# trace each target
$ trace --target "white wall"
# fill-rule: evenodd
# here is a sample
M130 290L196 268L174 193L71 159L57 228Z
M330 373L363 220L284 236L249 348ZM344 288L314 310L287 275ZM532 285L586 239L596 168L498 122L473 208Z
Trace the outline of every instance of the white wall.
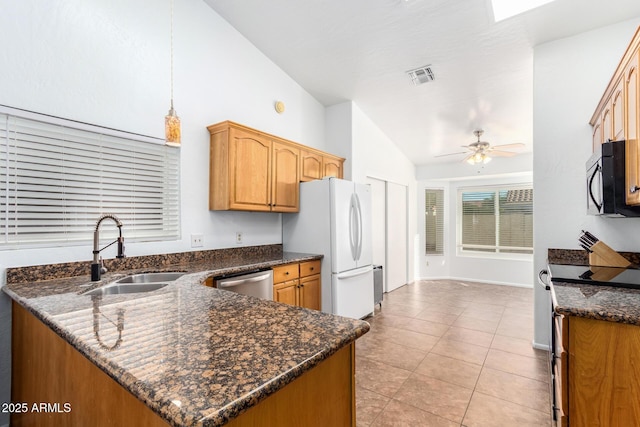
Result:
M164 117L169 108L170 94L169 3L149 0L114 0L110 1L54 0L50 1L23 0L3 3L0 15L0 39L3 43L0 59L0 104L162 138L164 130ZM130 256L190 250L190 233L204 234L204 249L235 246L235 231L242 231L245 245L281 243L280 214L208 212L208 177L209 135L205 126L228 119L311 146L324 149L324 107L260 52L202 1L175 0L174 27L175 66L174 87L175 107L182 120L181 177L182 198L181 207L182 239L177 241L141 244L127 242L127 252ZM0 284L5 283L4 272L7 267L84 260L91 259L91 245L43 250L0 251ZM9 356L10 307L7 296L0 293L0 401L9 402ZM272 106L277 99L286 103L286 113L278 115ZM0 425L8 421L5 414L0 414Z
M637 236L640 232L640 218L626 219L603 218L586 215L585 163L591 153L591 129L588 123L626 48L640 22L635 19L538 46L534 51L534 234L535 243L534 275L546 266L548 248L579 248L577 239L581 229L589 230L615 250L640 252ZM534 343L546 346L549 338L549 307L548 294L541 287L535 286L535 330Z

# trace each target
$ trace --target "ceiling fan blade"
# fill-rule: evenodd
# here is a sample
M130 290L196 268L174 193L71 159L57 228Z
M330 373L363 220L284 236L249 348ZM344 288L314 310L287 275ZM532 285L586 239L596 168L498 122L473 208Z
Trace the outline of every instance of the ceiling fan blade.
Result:
M467 151L463 152L461 152L451 153L439 155L433 156L436 157L442 157L454 155L466 154L469 152Z
M493 157L512 157L518 154L518 153L513 152L496 150L493 150L488 153L488 156Z
M492 146L491 149L499 148L501 149L505 149L524 148L525 146L525 144L521 143L513 143L511 144L507 144Z

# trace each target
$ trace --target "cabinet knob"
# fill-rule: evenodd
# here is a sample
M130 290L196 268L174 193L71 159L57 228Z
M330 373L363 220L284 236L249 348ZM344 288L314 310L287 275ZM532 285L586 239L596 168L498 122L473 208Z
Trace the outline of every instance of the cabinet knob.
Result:
M311 266L310 271L313 271L314 269L314 267L312 267Z
M285 275L289 275L289 272L287 271L286 270Z
M629 190L632 194L636 192L640 189L637 185L633 185Z

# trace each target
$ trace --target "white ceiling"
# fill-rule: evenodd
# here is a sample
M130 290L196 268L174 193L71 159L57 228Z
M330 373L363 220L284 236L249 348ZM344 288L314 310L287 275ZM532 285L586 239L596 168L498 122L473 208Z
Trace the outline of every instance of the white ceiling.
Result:
M640 0L558 0L516 17L494 23L490 0L241 0L203 0L326 107L350 99L417 165L460 160L465 156L433 157L442 154L461 151L460 146L474 142L473 129L484 129L483 140L495 145L519 142L526 144L526 151L532 151L532 102L533 46L546 42L640 16ZM436 80L413 87L405 71L430 64Z

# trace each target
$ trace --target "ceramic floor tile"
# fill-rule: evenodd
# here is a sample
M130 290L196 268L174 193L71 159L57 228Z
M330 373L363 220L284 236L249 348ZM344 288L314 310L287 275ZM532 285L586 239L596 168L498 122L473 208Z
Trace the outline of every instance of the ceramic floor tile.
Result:
M375 330L377 339L382 339L397 344L403 345L410 348L427 352L431 350L439 340L439 337L403 329L391 327L382 326Z
M549 384L517 375L484 367L476 385L475 391L515 403L542 412L550 414L550 401Z
M364 357L370 358L398 368L413 371L425 357L427 352L411 348L398 344L386 341L364 341L357 343L357 352Z
M371 427L414 427L418 426L423 427L458 427L460 423L456 423L428 412L395 400L392 400L384 409L380 415L375 420Z
M414 316L416 318L421 320L425 320L433 322L438 323L449 325L453 324L458 318L458 315L442 313L431 310L427 308Z
M415 317L416 315L424 310L424 308L420 306L417 307L400 303L390 303L383 306L384 313L398 316L411 317Z
M542 358L546 360L549 356L549 352L542 350L534 349L532 345L532 340L530 339L517 338L499 335L495 335L491 344L491 348L511 353L513 353L525 356Z
M498 310L477 309L472 307L467 307L461 315L467 317L471 317L477 319L492 321L499 321L502 317L502 307Z
M551 418L549 414L541 412L516 404L500 399L477 392L474 392L470 403L462 424L467 427L492 427L496 426L539 427L551 427Z
M498 335L527 339L533 339L534 327L533 318L518 316L505 316L500 322L495 332Z
M483 366L432 353L429 353L416 369L414 372L426 376L461 386L472 390L475 386Z
M485 347L490 347L493 339L494 335L490 333L452 326L443 336L444 339L448 339L452 340L465 342Z
M484 320L466 316L464 315L459 316L456 320L452 325L453 326L470 329L493 334L496 330L499 324L499 320Z
M494 369L522 376L544 382L549 382L549 375L547 363L545 359L536 357L529 357L494 349L490 349L487 355L484 367Z
M390 401L390 398L379 394L362 387L356 387L356 425L359 427L365 427L370 425L380 414Z
M432 353L479 365L483 364L489 348L484 347L459 341L441 339L431 351Z
M412 318L402 318L402 320L395 322L394 326L398 328L430 335L437 337L441 337L449 329L448 325L442 323L430 322L430 321Z
M395 394L410 375L412 371L403 370L359 355L356 359L356 383L357 387L364 388L368 390L384 396L391 397Z
M455 422L460 423L464 415L473 391L467 388L456 385L433 378L414 373L407 380L396 394L394 399L426 411Z

